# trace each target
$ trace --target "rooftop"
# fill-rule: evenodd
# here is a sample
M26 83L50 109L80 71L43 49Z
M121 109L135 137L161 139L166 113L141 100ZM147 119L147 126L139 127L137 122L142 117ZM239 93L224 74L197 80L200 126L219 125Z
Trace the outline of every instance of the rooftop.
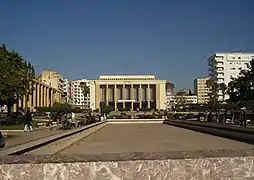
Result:
M129 80L133 80L131 79L135 80L139 79L140 81L140 79L147 80L154 80L156 79L155 75L101 75L100 77L99 75L99 80L126 80L124 79Z

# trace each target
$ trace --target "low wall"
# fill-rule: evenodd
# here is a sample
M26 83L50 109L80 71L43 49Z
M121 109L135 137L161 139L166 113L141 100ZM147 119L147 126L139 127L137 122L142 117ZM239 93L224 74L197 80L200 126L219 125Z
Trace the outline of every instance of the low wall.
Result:
M166 120L164 119L109 119L108 118L107 123L112 124L122 123L126 124L127 123L162 123Z
M193 130L195 131L213 135L221 137L239 141L251 144L254 144L254 135L253 137L254 129L252 128L248 128L238 127L222 124L212 124L196 122L181 121L171 120L172 121L167 120L162 123L182 128Z
M56 141L58 141L69 136L70 136L74 135L83 131L105 123L107 122L103 121L102 122L92 123L94 124L87 125L83 127L71 130L66 131L62 133L60 133L47 137L42 138L32 141L19 145L1 150L0 151L0 156L14 155L18 155L23 154L26 152L31 151L42 146L44 146Z
M214 152L209 151L205 152L182 152L146 153L115 154L93 155L56 156L13 156L3 159L0 158L0 179L35 179L40 180L44 179L65 180L96 180L115 179L136 180L158 179L162 180L175 179L173 180L190 179L200 180L203 179L238 179L236 180L250 179L254 179L254 158L253 153L235 152L228 152L225 150L216 154L226 155L225 156L211 157ZM193 157L191 156L196 153L197 157ZM229 157L233 154L237 157Z

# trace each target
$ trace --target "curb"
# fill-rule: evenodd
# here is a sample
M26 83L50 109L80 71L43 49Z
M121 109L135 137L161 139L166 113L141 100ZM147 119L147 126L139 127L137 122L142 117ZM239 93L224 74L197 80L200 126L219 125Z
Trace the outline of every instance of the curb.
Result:
M18 130L12 129L14 130L0 130L0 131L4 133L5 132L24 132L24 130Z

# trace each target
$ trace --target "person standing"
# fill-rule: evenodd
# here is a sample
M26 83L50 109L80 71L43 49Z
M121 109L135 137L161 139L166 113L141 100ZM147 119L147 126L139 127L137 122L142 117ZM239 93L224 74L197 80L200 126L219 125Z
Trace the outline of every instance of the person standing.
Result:
M240 124L241 128L242 126L246 127L247 123L247 116L246 109L244 106L241 110Z
M32 116L30 110L27 110L26 114L25 115L25 125L24 129L25 133L27 131L33 131L32 124Z

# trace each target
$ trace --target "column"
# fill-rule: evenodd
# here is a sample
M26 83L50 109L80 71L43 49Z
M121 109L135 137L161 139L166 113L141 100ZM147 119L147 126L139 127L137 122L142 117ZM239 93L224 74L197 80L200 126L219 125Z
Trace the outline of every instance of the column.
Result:
M131 85L130 92L131 106L131 110L132 112L134 108L134 104L133 100L135 99L134 96L134 88L132 83Z
M18 100L18 108L22 108L23 110L23 98L20 94Z
M37 95L36 97L37 93L37 86L36 82L34 82L33 89L33 98L32 101L33 99L32 105L34 110L37 105L36 103L37 99L36 101Z
M26 112L27 108L27 95L23 95L23 103L22 101L23 105L23 110L25 110Z
M33 96L33 92L34 94L33 88L32 90L29 94L29 99L28 103L30 103L28 105L30 109L30 111L33 111L32 105L33 107L33 101L32 103L33 99L32 100Z
M51 94L50 101L50 106L52 106L54 102L53 97L53 89L51 89L50 94Z
M50 89L51 88L47 88L47 107L51 106L50 105L50 96L49 98L50 95L50 91L49 93Z
M44 106L44 102L42 101L44 101L43 94L43 88L44 90L43 85L41 85L40 88L40 107L43 107Z
M115 111L117 110L117 85L115 83L114 88L114 99Z
M126 94L125 84L123 84L122 94L123 104L123 109L125 109L125 106Z
M139 87L139 102L140 104L139 103L139 108L142 108L142 84L140 84Z
M148 108L150 108L151 99L150 94L151 96L150 85L151 84L148 84L147 91L147 96Z
M36 106L39 107L41 106L41 86L39 83L37 86L37 92L36 97L37 101Z
M109 91L108 84L106 84L106 105L110 104L109 103Z
M46 91L47 93L47 87L44 87L43 90L44 94L43 92L44 105L44 107L47 107L47 96Z

